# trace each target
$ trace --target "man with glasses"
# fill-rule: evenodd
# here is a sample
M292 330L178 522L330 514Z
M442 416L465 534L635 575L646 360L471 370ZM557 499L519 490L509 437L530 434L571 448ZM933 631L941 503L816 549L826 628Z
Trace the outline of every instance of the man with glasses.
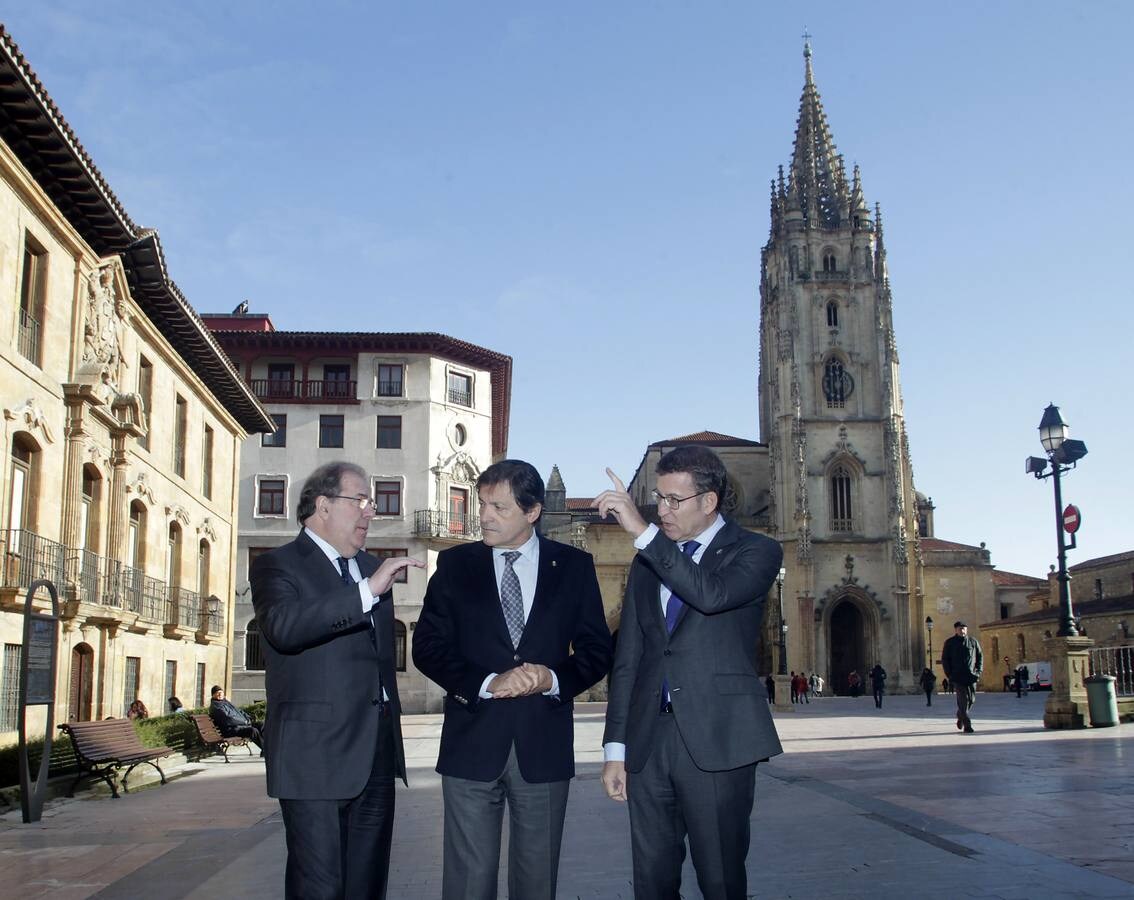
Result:
M604 739L603 786L612 799L629 802L635 899L678 898L687 837L700 890L707 900L743 900L747 895L745 862L749 846L756 764L782 752L757 667L756 654L766 596L780 570L782 551L777 541L746 531L719 513L727 486L726 470L718 456L703 446L683 446L664 454L656 466L658 525L647 525L620 480L607 468L614 487L594 499L600 516L612 515L634 539L637 552L627 582L612 673Z
M406 778L394 660L394 626L392 584L400 571L424 564L407 556L380 561L362 550L375 509L366 472L352 463L332 462L318 468L307 478L300 495L296 514L303 527L295 539L258 557L250 570L253 606L263 639L266 672L267 716L264 728L268 795L279 798L287 842L285 893L288 898L385 897L393 823L395 775Z

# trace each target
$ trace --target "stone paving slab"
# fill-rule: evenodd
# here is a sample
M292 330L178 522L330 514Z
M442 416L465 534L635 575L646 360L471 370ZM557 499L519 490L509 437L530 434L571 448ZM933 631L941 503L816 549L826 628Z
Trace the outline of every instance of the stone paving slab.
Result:
M826 698L775 716L787 753L759 767L749 860L750 894L764 898L853 898L966 897L993 898L1134 897L1134 792L1130 791L1134 750L1130 726L1054 733L1041 728L1043 696L981 695L974 710L977 735L962 735L955 730L949 697L928 708L920 697L888 697L880 712L869 698ZM212 759L187 766L166 786L135 790L118 801L93 795L49 803L42 822L23 826L16 811L0 817L0 895L59 898L275 898L281 896L285 853L278 804L265 796L262 761L235 757L231 765ZM562 855L559 898L632 898L627 807L607 800L600 785L602 705L580 705L576 715L577 779L572 783ZM405 719L411 788L399 790L389 897L393 900L433 900L440 895L442 830L440 778L432 771L440 732L440 716L412 716ZM691 865L686 863L682 896L700 899Z

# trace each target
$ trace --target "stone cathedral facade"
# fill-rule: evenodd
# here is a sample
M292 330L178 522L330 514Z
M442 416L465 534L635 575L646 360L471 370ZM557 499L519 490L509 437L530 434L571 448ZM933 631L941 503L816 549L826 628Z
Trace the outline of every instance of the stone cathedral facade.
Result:
M790 168L772 183L770 240L763 249L761 269L759 403L761 442L768 446L771 533L785 548L783 607L793 667L822 672L838 688L852 669L863 675L878 661L888 670L892 688L912 686L925 662L918 560L917 504L904 417L880 209L868 207L857 165L850 177L833 140L813 77L810 46L804 50L806 74Z

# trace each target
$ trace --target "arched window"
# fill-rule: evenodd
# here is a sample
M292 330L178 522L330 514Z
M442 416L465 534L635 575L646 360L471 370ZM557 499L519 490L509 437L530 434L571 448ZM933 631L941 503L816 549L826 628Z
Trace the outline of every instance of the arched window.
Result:
M992 637L992 660L996 661L1000 661L1000 643L998 637Z
M261 671L265 669L264 659L262 650L260 629L257 621L253 619L248 622L245 632L245 669L249 671Z
M832 532L849 532L853 530L852 507L852 500L853 478L849 469L841 463L832 468L829 479L830 489L830 527Z
M198 558L198 584L197 591L202 597L206 597L211 593L210 588L211 549L207 540L202 539L199 543Z
M1017 643L1017 662L1024 662L1026 659L1026 649L1025 636L1021 633L1016 635Z
M396 671L402 672L406 671L407 630L405 624L399 620L394 620L394 639L395 665Z
M35 526L35 477L39 454L37 446L24 434L15 434L12 440L10 467L9 511L8 528L15 531L27 529L32 531Z
M842 361L836 357L831 357L825 364L822 385L828 408L843 408L847 399L853 392L854 382L852 377L844 368Z
M826 309L827 327L838 327L839 323L838 318L838 303L833 300L828 302Z
M823 273L833 273L837 271L836 264L836 256L833 250L827 250L823 251Z
M174 588L180 586L181 539L182 533L178 523L170 523L168 534L167 557L167 584Z
M83 467L80 499L78 531L79 567L79 581L84 597L90 602L97 602L100 589L99 578L100 518L100 496L101 476L95 466L88 464Z

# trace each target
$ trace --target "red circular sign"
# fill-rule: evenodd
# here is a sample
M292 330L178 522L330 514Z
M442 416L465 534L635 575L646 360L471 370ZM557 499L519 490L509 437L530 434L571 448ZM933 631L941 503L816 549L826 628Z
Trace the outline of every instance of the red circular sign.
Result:
M1066 532L1073 534L1078 530L1081 524L1081 515L1079 509L1075 506L1070 504L1063 510L1063 527Z

